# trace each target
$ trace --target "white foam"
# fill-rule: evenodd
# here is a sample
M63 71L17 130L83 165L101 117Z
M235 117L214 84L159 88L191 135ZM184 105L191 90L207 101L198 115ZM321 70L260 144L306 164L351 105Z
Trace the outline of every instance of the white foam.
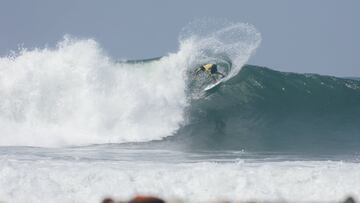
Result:
M278 200L299 202L304 201L318 201L327 202L340 200L349 195L360 198L360 164L356 163L328 162L290 162L268 163L230 163L226 164L206 163L179 164L115 162L49 161L45 160L39 161L29 161L1 160L0 165L0 201L18 202L98 202L107 195L121 199L127 199L136 194L144 194L161 196L167 199L178 198L194 202L224 199L233 201L246 200Z
M59 43L56 49L48 49L24 51L14 58L6 57L0 59L0 145L23 145L46 146L79 145L94 143L141 141L147 141L161 138L171 135L179 126L184 119L183 110L186 105L184 74L183 57L169 56L155 62L134 64L115 63L104 54L98 44L93 40L73 40L65 37L65 40Z

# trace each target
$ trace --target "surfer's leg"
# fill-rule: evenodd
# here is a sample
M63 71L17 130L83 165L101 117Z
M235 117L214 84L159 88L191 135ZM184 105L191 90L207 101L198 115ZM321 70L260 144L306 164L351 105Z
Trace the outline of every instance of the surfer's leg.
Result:
M224 78L226 76L224 74L220 72L216 72L216 74L221 76L221 78Z
M212 74L211 77L214 83L218 82L217 81L217 78L215 74Z

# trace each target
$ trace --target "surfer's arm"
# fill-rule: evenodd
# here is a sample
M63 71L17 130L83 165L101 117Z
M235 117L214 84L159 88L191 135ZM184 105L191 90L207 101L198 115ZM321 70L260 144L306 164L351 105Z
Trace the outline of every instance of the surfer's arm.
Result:
M198 74L200 70L199 69L198 67L194 72L196 75Z
M193 72L195 72L195 76L196 76L200 73L201 69L202 68L198 68Z

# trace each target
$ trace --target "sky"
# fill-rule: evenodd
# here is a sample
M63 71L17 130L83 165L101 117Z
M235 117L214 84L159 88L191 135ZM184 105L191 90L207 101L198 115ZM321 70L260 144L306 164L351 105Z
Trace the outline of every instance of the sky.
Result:
M20 46L31 49L37 47L54 46L67 34L79 38L92 38L98 41L107 54L116 59L140 59L161 56L176 52L179 48L178 37L181 29L193 20L206 17L225 19L234 22L244 22L252 24L258 29L262 36L262 43L248 63L255 65L267 66L273 69L282 71L315 73L340 76L353 76L360 77L360 0L303 0L299 1L287 0L225 0L221 1L201 0L181 0L176 1L168 0L106 0L102 1L84 0L63 0L59 1L51 0L0 0L0 55L5 56Z

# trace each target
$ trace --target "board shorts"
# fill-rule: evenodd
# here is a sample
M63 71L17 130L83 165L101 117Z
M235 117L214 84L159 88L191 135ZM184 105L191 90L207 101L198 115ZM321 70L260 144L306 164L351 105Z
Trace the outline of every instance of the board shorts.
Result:
M214 64L211 69L211 74L214 74L218 72L217 67L218 66Z

